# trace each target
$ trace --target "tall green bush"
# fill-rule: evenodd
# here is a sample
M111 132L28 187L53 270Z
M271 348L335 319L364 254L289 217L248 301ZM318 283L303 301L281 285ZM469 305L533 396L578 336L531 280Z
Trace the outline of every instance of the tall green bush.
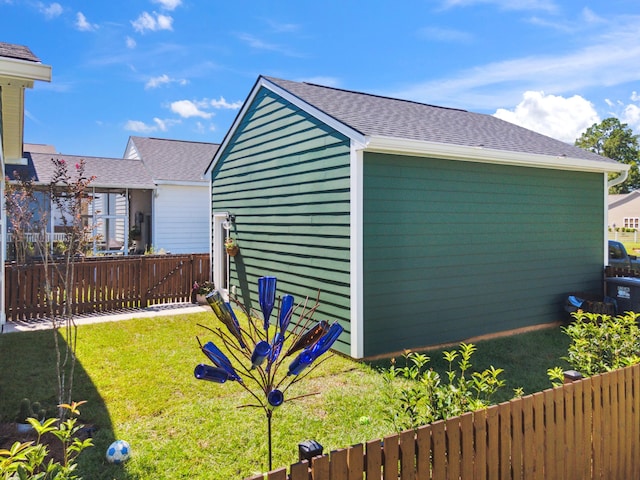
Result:
M462 343L458 350L446 351L443 354L448 366L445 379L432 369L426 369L430 359L427 355L414 352L409 353L404 356L406 363L404 367L392 366L382 373L387 387L385 395L388 406L387 420L399 431L415 428L432 422L489 406L494 393L506 383L499 377L503 370L492 366L480 372L471 372L471 357L476 350L475 345ZM453 363L457 360L457 368Z
M584 376L591 376L635 364L640 363L640 330L637 320L640 314L632 312L626 312L615 317L607 315L584 312L580 310L572 314L574 321L562 329L571 339L567 356L563 357L573 368ZM559 366L548 371L549 376L554 383L561 383L563 375Z

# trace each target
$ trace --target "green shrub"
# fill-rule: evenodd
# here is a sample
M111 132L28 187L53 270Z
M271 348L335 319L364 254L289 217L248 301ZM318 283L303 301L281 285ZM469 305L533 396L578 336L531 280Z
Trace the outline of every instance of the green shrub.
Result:
M445 381L432 369L425 368L431 358L423 354L412 352L404 356L406 363L404 367L392 366L382 374L387 387L385 394L388 407L387 421L391 423L397 431L409 429L486 407L490 405L492 395L506 383L499 377L503 370L490 367L480 372L471 372L471 356L476 350L475 345L462 343L458 351L445 351L443 355L448 364ZM457 369L452 364L459 358Z
M77 456L85 449L93 445L91 439L80 440L76 435L83 426L77 424L77 418L68 418L62 422L56 418L49 418L41 423L39 419L29 417L28 421L33 427L37 433L37 442L15 442L9 450L0 449L0 480L81 480L75 473ZM42 436L48 433L52 434L63 445L63 457L61 461L47 460L49 449L42 441ZM79 415L78 407L85 402L74 402L70 405L60 405L72 415Z
M607 315L579 311L572 314L574 321L562 329L571 339L567 356L562 358L569 363L571 367L586 377L602 373L635 364L640 363L640 330L637 323L638 313L630 312L614 317ZM557 367L548 371L550 379L555 383L562 383L562 370Z

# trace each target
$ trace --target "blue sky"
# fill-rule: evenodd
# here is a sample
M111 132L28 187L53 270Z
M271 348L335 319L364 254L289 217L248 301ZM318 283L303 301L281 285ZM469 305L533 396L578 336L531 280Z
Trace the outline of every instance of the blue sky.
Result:
M251 1L182 0L62 1L0 0L0 41L27 46L52 70L52 83L39 82L26 93L25 142L54 145L59 153L90 156L122 157L130 135L221 143L259 74L492 114L571 143L591 124L615 115L640 134L640 2L636 0L583 1L559 0L407 0Z

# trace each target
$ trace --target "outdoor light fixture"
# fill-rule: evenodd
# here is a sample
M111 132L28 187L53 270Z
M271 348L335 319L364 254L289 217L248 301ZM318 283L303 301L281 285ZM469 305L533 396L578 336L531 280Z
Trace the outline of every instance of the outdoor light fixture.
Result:
M231 229L232 224L236 224L235 223L236 216L231 214L227 214L226 218L222 223L222 227L227 231Z
M323 454L323 448L321 444L314 440L307 440L298 444L299 456L299 461L307 460L310 461L313 457L319 456Z

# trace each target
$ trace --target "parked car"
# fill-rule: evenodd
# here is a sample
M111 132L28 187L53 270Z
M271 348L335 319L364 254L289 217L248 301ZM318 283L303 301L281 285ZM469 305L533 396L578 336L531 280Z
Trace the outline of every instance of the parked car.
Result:
M608 266L629 269L638 274L640 274L640 261L636 255L629 255L625 247L621 242L609 240L608 245Z

